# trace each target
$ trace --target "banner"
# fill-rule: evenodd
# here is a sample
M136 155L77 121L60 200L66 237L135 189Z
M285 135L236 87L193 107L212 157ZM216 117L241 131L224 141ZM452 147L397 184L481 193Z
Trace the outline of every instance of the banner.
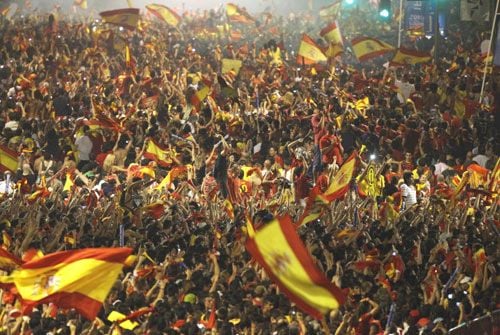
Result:
M473 21L477 22L482 21L489 21L490 1L484 0L461 0L460 13L462 21Z
M435 1L406 1L405 4L404 14L404 18L405 30L410 31L421 31L427 34L434 34L434 24L436 12L435 9Z

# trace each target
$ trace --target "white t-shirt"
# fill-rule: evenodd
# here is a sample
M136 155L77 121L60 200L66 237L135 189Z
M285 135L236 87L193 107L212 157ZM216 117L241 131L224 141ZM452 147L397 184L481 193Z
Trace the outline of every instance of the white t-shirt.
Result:
M415 188L413 185L409 186L405 184L401 184L401 194L403 198L407 198L405 200L406 204L406 208L408 208L417 203L417 193Z
M79 153L79 159L85 161L86 161L90 160L90 154L92 150L93 144L89 137L86 135L84 135L80 137L75 141L75 144Z
M404 82L396 80L395 84L396 88L397 86L399 91L397 96L399 100L401 103L405 103L407 100L411 95L411 94L415 92L415 88L414 84L410 84L409 82Z

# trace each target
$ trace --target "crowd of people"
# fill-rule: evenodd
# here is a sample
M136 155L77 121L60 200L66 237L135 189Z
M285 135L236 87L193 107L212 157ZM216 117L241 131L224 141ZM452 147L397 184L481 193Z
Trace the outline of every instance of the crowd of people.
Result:
M55 251L93 247L130 246L139 257L133 268L127 268L108 296L98 319L89 321L70 310L59 310L53 304L42 305L23 317L15 293L2 289L1 334L138 334L445 334L451 328L498 309L498 216L497 205L498 123L494 111L498 104L499 83L495 73L489 75L483 100L478 103L483 64L479 46L482 35L462 33L460 22L442 44L437 61L396 68L385 65L387 56L360 63L348 47L349 38L360 36L386 37L397 22L378 24L369 7L343 13L339 19L346 40L344 54L318 67L295 63L301 33L315 34L328 23L307 12L283 17L267 13L256 15L256 23L228 25L224 10L186 13L177 29L145 16L133 32L75 14L65 14L55 9L53 14L26 13L0 19L0 143L18 158L17 170L4 172L0 186L0 222L4 248L25 260ZM300 221L314 186L327 187L343 162L357 152L357 170L347 195L325 206L322 216L297 228L316 265L348 296L345 304L319 321L298 310L245 251L248 216L256 228L285 213ZM123 329L107 319L112 310L128 315L136 311L136 329ZM406 47L427 51L433 46L425 37L403 37ZM222 59L241 59L242 69L221 74ZM210 96L197 101L201 89L210 89ZM459 184L467 170L469 183L462 189Z

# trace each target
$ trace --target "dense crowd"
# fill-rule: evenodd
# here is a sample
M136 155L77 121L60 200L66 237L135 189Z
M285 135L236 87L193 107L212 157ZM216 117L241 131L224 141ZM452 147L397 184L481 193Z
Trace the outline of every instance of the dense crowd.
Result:
M140 310L135 330L121 329L121 334L446 334L448 329L498 309L498 216L495 171L498 158L498 127L494 112L498 99L499 83L495 73L488 78L483 102L478 103L483 63L479 48L480 34L460 34L461 25L442 42L438 61L393 69L383 57L360 63L346 46L343 55L318 68L296 63L295 56L301 33L319 31L322 26L312 14L281 17L267 13L254 24L240 26L241 37L227 29L222 11L189 13L178 30L145 18L134 32L56 11L52 14L27 14L0 20L0 142L18 155L17 171L6 171L1 178L0 228L3 232L3 247L26 260L55 251L91 247L130 245L140 257L133 268L127 268L112 290L97 320L89 321L75 313L52 305L41 306L22 317L14 293L2 290L1 334L109 334L118 328L107 317L112 310L126 315ZM316 184L326 188L344 161L355 151L359 154L357 173L346 196L329 204L320 218L297 229L318 267L346 294L347 302L320 322L301 312L281 292L245 250L248 215L257 228L279 215L288 214L298 221ZM388 37L395 23L377 24L372 16L359 11L342 14L346 40L357 35ZM471 166L489 170L483 178L455 193L462 175ZM404 37L404 46L428 51L433 45L425 37ZM221 74L222 58L243 60L241 71ZM151 142L169 154L159 160L148 151ZM197 91L208 86L212 94L201 102L195 102ZM130 61L123 52L123 40L129 41ZM367 171L374 166L375 180L367 180ZM365 98L369 101L362 109L355 103Z

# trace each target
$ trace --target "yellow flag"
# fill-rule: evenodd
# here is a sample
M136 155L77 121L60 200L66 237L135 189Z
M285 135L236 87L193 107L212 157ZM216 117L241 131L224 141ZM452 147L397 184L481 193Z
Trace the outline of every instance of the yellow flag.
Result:
M47 255L35 260L26 262L8 276L0 277L0 283L14 283L23 301L23 305L29 309L39 304L54 302L61 308L74 308L89 320L93 320L101 309L103 303L121 271L125 261L133 250L129 248L95 248L58 252Z
M394 50L393 46L389 44L374 38L364 37L360 37L355 39L351 42L354 53L359 61L365 61L379 56L385 54Z
M181 20L181 17L173 10L166 6L156 4L152 4L150 5L146 5L146 7L150 12L161 20L174 27L176 27L180 24Z
M120 9L102 12L99 14L102 18L104 23L107 23L123 27L130 30L134 30L137 26L139 19L139 8L126 8L124 9Z
M430 61L432 58L430 53L419 52L414 50L411 50L403 48L399 48L391 62L391 64L400 65L412 65L416 64Z
M232 59L224 58L223 60L222 58L222 63L221 74L225 74L232 70L233 71L234 71L236 75L238 74L242 66L242 61L237 59Z
M303 34L301 42L299 46L298 56L297 61L300 64L313 64L321 62L326 62L327 58L321 49L307 34Z
M265 270L268 275L279 287L282 292L303 311L318 319L331 310L338 309L345 299L343 292L329 281L317 267L306 249L289 217L285 217L273 220L258 230L253 237L248 239L246 245L247 249L252 256Z

